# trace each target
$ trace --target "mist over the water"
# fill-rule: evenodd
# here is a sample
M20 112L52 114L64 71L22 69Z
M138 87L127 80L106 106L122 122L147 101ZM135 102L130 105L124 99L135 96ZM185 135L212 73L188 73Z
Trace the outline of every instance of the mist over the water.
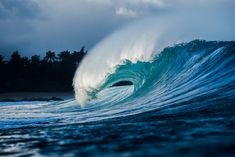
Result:
M158 16L150 16L134 22L126 26L125 26L114 32L100 42L93 48L82 62L76 72L74 79L75 96L81 105L83 105L100 91L108 76L114 72L117 65L123 64L127 60L135 63L139 61L143 61L147 62L152 60L154 56L160 53L165 47L174 45L178 43L187 42L196 39L200 39L214 41L229 41L235 39L235 34L234 32L235 24L234 20L230 18L232 11L222 7L223 12L218 12L216 7L208 10L207 8L195 9L182 9ZM122 79L126 80L129 78L124 78Z

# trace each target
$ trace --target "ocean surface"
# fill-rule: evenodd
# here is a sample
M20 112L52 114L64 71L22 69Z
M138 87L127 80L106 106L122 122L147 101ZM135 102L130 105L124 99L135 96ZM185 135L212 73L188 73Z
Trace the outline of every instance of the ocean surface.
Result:
M75 93L76 99L72 99L61 102L0 102L0 156L93 156L111 157L120 156L126 157L151 156L206 156L234 156L235 152L235 41L209 41L195 40L190 42L167 47L149 59L126 59L120 64L115 64L110 71L99 71L105 67L93 67L94 73L90 73L92 69L85 69L82 63L80 70L74 79ZM134 85L113 87L110 86L120 81L130 81ZM88 55L84 62L90 59Z

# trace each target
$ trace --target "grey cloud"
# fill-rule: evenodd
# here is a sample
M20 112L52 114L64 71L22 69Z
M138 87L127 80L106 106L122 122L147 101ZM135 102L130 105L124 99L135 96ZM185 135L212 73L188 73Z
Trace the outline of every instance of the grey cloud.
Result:
M14 50L19 49L25 55L30 55L33 53L43 53L48 50L62 51L63 50L77 50L83 45L87 46L89 49L111 32L133 21L144 18L148 16L156 16L173 12L177 12L183 10L194 11L196 12L202 10L219 10L221 14L228 14L228 20L233 20L232 15L234 12L234 1L230 0L200 0L196 1L184 0L114 0L58 0L0 0L0 31L0 52L10 53Z
M1 0L0 3L0 18L33 18L39 14L40 10L38 4L33 0Z
M19 50L23 51L31 44L32 36L34 29L33 22L37 19L41 18L41 12L38 3L34 0L1 0L0 3L0 53L7 57L9 57L9 56L12 51Z

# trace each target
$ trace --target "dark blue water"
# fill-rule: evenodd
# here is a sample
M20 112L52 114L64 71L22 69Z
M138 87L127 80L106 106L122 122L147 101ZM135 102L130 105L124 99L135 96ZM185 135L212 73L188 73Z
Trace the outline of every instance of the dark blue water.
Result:
M192 42L167 48L151 62L138 62L134 64L128 61L123 65L119 66L115 72L108 77L102 88L85 107L81 108L75 100L70 100L63 102L32 102L0 103L0 156L6 155L13 156L114 156L225 156L234 156L235 152L235 42L216 42L192 41ZM133 86L113 87L108 87L118 80L128 80L133 82Z

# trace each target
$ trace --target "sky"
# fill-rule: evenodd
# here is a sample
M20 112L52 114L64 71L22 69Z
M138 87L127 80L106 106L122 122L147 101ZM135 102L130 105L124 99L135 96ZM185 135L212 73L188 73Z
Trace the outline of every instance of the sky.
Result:
M184 10L189 11L194 10L200 12L200 10L206 10L218 12L226 12L226 17L230 20L234 20L235 0L175 0L0 0L0 54L9 57L12 52L16 50L20 51L22 55L30 56L34 54L40 54L42 57L46 51L51 50L58 52L65 50L71 50L69 51L79 50L83 45L90 49L109 34L114 31L128 24L150 16L159 16Z

